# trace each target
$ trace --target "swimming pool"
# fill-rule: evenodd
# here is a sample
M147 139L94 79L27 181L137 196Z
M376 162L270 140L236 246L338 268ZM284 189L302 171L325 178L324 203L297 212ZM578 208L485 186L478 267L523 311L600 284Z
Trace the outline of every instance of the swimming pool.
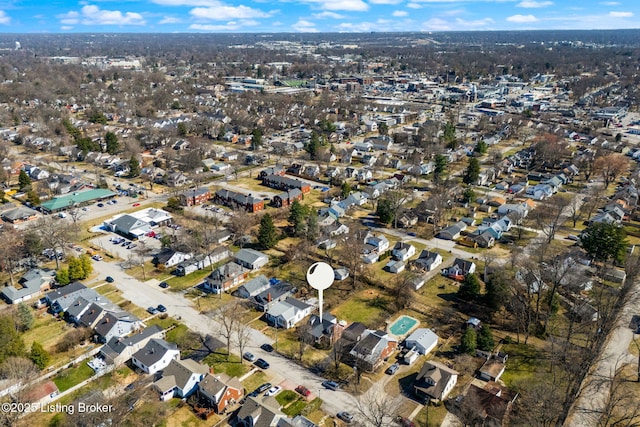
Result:
M418 322L418 320L409 316L403 315L397 319L394 323L390 325L389 330L393 335L400 337L407 334Z

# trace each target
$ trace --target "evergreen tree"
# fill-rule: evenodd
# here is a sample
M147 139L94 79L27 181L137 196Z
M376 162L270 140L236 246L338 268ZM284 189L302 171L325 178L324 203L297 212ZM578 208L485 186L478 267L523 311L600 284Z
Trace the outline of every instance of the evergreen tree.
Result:
M31 347L30 358L35 365L41 370L45 368L49 364L50 358L49 354L39 342L34 341Z
M470 157L468 166L463 176L463 182L467 184L472 184L476 183L479 177L480 173L480 165L478 159L474 158L475 157Z
M480 282L476 275L472 273L466 275L459 288L457 295L461 299L469 301L474 300L479 296L481 288Z
M116 154L119 148L119 143L116 134L112 132L107 132L105 136L106 148L107 153L112 154Z
M491 308L496 310L502 308L507 303L509 296L509 286L507 280L502 271L499 270L492 274L486 285L486 291L485 298L487 305Z
M379 218L380 222L386 224L390 224L393 220L395 215L394 214L393 206L391 201L387 199L383 199L378 202L376 214Z
M320 234L320 230L318 222L318 218L316 214L312 212L311 214L307 216L306 227L306 236L307 240L311 242L315 242L319 238Z
M270 214L267 213L262 216L258 233L258 242L262 248L267 249L273 248L277 244L278 238L278 231L273 222L273 220Z
M19 330L23 332L28 330L32 328L35 320L32 312L28 305L23 303L18 304L17 317L17 326Z
M106 116L102 113L95 110L92 110L88 115L87 120L91 123L96 123L103 124L103 125L107 124L107 120Z
M455 126L452 122L448 122L444 125L443 130L443 138L446 145L451 148L455 148L456 143Z
M10 316L4 315L0 317L0 364L5 361L7 357L14 356L25 356L25 344L16 328L14 321Z
M346 181L344 181L341 186L341 195L343 199L347 198L350 194L352 190L352 188L350 184Z
M130 164L130 168L129 177L134 178L132 177L137 177L141 174L140 164L136 157L132 155L129 162Z
M488 150L488 146L486 142L484 140L480 140L477 144L474 149L474 152L481 154L485 154Z
M20 170L19 176L18 178L19 188L21 191L25 189L30 187L32 182L29 176L26 171L22 170Z
M56 280L58 284L63 285L61 286L67 285L70 283L69 270L64 268L57 271L56 276Z
M471 203L476 199L476 195L475 191L471 188L466 188L463 193L463 201L466 203Z
M314 131L313 130L310 140L305 147L305 150L309 153L310 157L311 160L315 160L318 154L318 151L320 147L320 140L318 134Z
M27 200L31 205L36 206L40 205L40 199L37 193L32 189L27 192Z
M460 353L465 353L474 356L476 351L477 345L477 335L475 329L472 327L467 327L462 337L461 342L460 349Z
M180 122L177 126L177 132L178 136L186 136L188 132L188 130L184 122Z
M594 260L605 262L610 260L614 260L619 262L623 260L625 256L628 244L624 228L614 223L599 222L601 223L593 223L580 233L580 245Z
M291 225L293 229L293 234L296 236L301 236L305 233L306 227L306 218L309 213L309 209L304 205L297 200L296 200L291 204L290 211L288 220Z
M440 154L439 154L434 157L434 163L433 178L434 182L439 183L445 178L448 162L446 157Z
M487 325L483 325L477 335L477 348L484 351L492 351L495 346L493 336L491 330Z
M254 151L255 150L262 146L262 132L259 128L255 128L252 132L252 136L251 147Z

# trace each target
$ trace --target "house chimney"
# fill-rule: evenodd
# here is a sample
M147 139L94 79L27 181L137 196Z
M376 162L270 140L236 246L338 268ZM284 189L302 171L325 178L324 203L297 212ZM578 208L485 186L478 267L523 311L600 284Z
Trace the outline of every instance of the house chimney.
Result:
M267 301L270 303L272 300L271 293L268 293L267 297Z

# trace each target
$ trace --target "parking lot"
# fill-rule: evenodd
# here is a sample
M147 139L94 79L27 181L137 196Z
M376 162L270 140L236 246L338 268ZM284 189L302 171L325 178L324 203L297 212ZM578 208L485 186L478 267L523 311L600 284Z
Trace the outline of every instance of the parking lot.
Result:
M114 233L105 233L104 235L95 238L91 240L91 244L116 258L120 258L126 260L133 256L138 254L141 249L150 249L154 253L161 248L161 242L157 239L148 237L143 240L138 240L133 242L129 239L125 239ZM119 239L120 243L114 243L113 239Z

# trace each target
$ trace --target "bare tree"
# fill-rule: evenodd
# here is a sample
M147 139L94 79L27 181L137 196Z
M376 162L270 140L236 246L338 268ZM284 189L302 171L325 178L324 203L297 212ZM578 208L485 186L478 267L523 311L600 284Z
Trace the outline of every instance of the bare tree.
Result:
M348 269L350 273L353 287L355 288L364 264L362 259L362 255L365 247L365 238L367 234L367 229L353 226L348 233L341 235L339 252L342 262Z
M640 400L631 388L631 380L625 376L624 372L627 365L621 364L609 378L604 378L602 386L606 387L608 391L604 399L604 404L595 412L596 418L592 427L640 427Z
M13 227L5 226L0 231L0 241L2 241L2 249L0 252L0 266L2 270L9 273L11 284L14 285L14 272L18 267L20 262L23 258L24 254L24 241L22 233Z
M390 400L389 395L384 391L380 385L375 385L370 389L356 399L356 411L362 418L367 426L380 427L384 427L392 425L395 417L397 416L396 409L400 406L398 398Z
M575 228L577 223L580 219L582 215L582 211L581 209L583 205L583 201L581 197L577 196L572 196L567 206L567 211L573 223L573 228Z
M557 231L561 224L562 217L564 210L569 206L570 200L566 196L559 194L551 198L539 203L533 213L534 219L537 226L547 238L547 243L551 243L553 240Z
M233 326L234 342L238 347L240 355L244 354L245 349L250 342L252 337L252 329L242 321L238 320ZM239 305L238 308L242 307L242 310L235 314L239 317L248 310L243 305ZM241 364L245 360L241 356Z
M221 336L225 338L227 350L227 359L228 361L231 351L231 342L234 337L234 333L237 327L236 323L240 321L239 317L237 316L238 304L228 304L219 306L212 311L211 316L219 325L219 332Z
M69 242L69 236L70 232L69 225L63 221L60 221L49 215L41 218L36 222L34 228L37 232L44 246L51 249L55 252L63 253L64 253L66 244ZM56 269L59 269L59 260L56 253Z
M612 153L595 159L593 168L595 172L600 174L604 181L604 187L608 188L609 184L617 179L617 177L626 172L629 167L629 161L623 154L617 153Z

